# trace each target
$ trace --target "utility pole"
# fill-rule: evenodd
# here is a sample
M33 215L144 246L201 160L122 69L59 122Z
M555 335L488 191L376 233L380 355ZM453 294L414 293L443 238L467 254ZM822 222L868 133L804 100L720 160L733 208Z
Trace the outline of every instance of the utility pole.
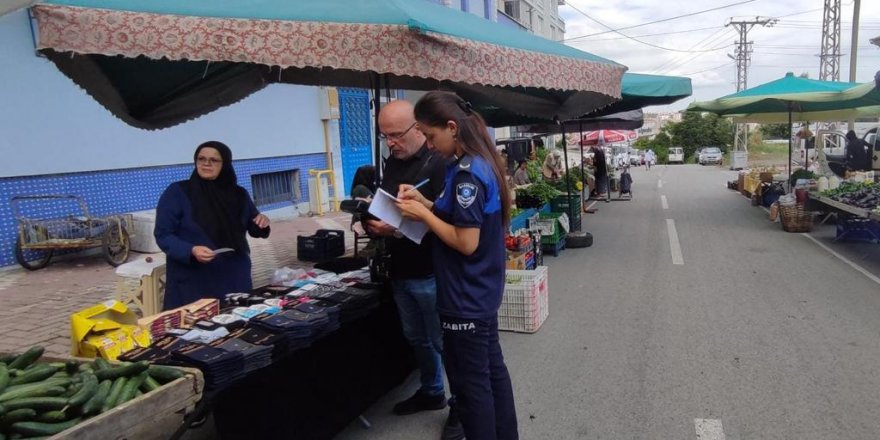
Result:
M856 82L857 60L858 38L860 16L860 0L854 0L854 7L852 29L852 33L851 50L850 61L849 82ZM851 118L848 122L848 130L854 130L855 126L855 120Z
M841 50L840 46L841 38L841 0L825 0L824 5L820 59L819 79L827 81L840 81L840 70Z
M752 46L752 42L747 40L748 32L756 25L771 26L777 22L777 19L756 17L752 20L734 20L731 18L725 26L733 26L739 35L735 48L734 55L728 54L728 57L735 60L737 64L736 84L737 92L747 89L747 84L748 70L751 60ZM736 124L734 151L731 155L731 169L745 168L746 164L748 147L748 124Z

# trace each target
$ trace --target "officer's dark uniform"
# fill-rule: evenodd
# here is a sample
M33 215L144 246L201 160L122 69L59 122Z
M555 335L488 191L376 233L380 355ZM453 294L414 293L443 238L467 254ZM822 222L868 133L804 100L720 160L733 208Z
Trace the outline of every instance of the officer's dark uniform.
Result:
M447 167L444 191L435 202L433 211L442 220L457 227L480 228L479 244L473 255L465 256L439 241L433 247L438 296L438 310L443 329L444 361L452 393L455 399L454 407L460 417L467 440L518 439L516 415L512 387L499 342L497 314L503 295L505 267L504 235L500 191L491 165L481 157L464 156Z

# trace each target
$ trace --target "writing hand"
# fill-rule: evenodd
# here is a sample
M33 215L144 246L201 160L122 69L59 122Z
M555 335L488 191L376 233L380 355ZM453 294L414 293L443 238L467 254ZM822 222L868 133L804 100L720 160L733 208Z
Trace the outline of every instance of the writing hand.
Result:
M215 255L214 251L209 248L205 246L194 246L191 251L191 253L196 260L201 263L209 263L214 259Z
M426 197L420 193L421 192L412 185L406 184L401 184L399 187L399 192L397 196L398 200L411 200L419 203L429 208L429 202Z
M400 210L402 215L407 219L423 221L431 212L427 206L417 200L409 199L397 201L397 205Z

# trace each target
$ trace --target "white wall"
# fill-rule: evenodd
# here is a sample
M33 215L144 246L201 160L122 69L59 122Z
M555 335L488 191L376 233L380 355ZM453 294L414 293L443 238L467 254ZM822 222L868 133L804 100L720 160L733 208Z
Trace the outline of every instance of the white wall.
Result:
M323 152L325 148L323 130L318 114L318 88L286 85L272 85L240 102L184 124L160 131L148 131L130 127L112 115L54 67L52 63L35 55L27 13L19 11L0 17L0 158L0 177L5 177L138 167L190 162L195 147L205 140L219 140L230 146L236 159L268 157Z

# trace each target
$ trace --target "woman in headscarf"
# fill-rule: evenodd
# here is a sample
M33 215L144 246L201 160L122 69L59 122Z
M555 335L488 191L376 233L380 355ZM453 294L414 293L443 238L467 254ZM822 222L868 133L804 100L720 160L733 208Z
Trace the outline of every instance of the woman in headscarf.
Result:
M189 179L173 183L164 191L158 203L154 235L160 248L165 252L167 276L163 310L173 309L203 298L221 298L228 293L252 290L251 263L245 232L256 238L267 238L270 232L269 219L258 211L246 190L238 185L232 162L232 151L222 142L210 141L202 144L196 149L193 159L195 167Z

